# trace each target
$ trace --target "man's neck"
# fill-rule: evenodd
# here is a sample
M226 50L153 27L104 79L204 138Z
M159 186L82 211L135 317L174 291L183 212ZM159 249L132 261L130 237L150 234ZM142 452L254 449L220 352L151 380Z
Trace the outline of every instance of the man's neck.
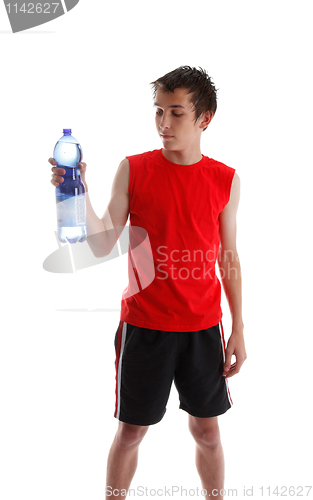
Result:
M162 150L162 154L163 154L165 158L174 163L184 165L191 165L197 163L202 160L202 155L200 149L198 150L193 151L187 150L176 151L172 151L163 148Z

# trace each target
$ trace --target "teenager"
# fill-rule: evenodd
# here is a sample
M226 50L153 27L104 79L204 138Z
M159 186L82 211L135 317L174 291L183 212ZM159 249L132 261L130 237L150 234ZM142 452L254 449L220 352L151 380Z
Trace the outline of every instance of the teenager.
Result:
M240 179L234 169L201 153L200 142L217 109L216 89L205 70L182 66L152 82L156 127L162 142L162 148L127 157L121 161L113 182L110 202L102 218L98 218L91 205L86 178L86 162L79 163L82 180L86 188L87 220L87 241L95 256L101 257L109 254L130 217L129 284L122 296L120 321L115 334L116 400L114 415L120 422L108 456L107 475L107 497L124 498L133 478L137 465L139 445L150 426L159 422L164 416L172 382L178 390L181 409L189 413L189 429L196 442L196 466L207 498L222 499L221 491L224 484L224 460L217 417L233 406L227 379L238 373L246 357L243 330L240 264L236 247L236 217L240 193ZM221 296L221 284L215 273L216 260L219 266L221 279L232 317L232 329L226 348L222 323ZM51 183L57 187L63 180L64 170L53 165ZM153 265L153 279L145 280L150 273L149 252ZM49 163L57 165L51 157Z

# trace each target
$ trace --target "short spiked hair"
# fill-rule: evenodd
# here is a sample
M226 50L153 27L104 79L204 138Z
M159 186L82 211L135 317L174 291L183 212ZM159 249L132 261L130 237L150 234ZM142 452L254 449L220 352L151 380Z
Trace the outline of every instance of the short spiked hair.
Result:
M217 90L207 72L201 68L198 69L194 67L186 66L182 66L174 70L159 78L155 81L150 83L153 87L153 96L154 98L158 89L167 92L173 92L177 88L185 88L192 94L190 101L194 107L196 116L195 123L201 115L206 112L209 111L213 112L213 117L217 108Z

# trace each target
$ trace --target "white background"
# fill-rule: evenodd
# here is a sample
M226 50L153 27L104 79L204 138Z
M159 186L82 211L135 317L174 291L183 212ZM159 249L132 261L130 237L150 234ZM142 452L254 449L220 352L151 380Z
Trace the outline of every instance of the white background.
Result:
M228 381L235 406L219 419L226 464L225 488L238 488L237 498L242 498L244 489L254 487L253 498L261 498L260 486L303 486L312 484L311 465L312 433L311 429L312 277L312 71L312 3L308 1L170 1L166 2L82 0L73 10L56 20L24 32L12 34L4 6L0 3L1 87L1 142L2 294L0 368L0 445L1 471L0 496L5 500L104 499L106 460L118 423L113 416L115 401L114 337L118 325L121 294L127 283L127 256L72 274L54 274L44 271L42 263L57 247L55 197L48 160L64 128L69 127L82 146L91 201L100 217L108 204L113 177L120 161L127 156L162 147L155 129L150 82L181 65L200 66L208 71L219 91L217 113L202 139L202 153L235 168L241 179L241 199L238 214L238 250L242 267L244 328L248 358L239 374ZM194 442L188 430L188 414L178 408L178 396L173 386L164 419L150 428L140 447L138 468L131 487L163 488L178 485L187 489L202 487L194 463ZM231 332L230 312L223 294L224 327L227 339ZM73 312L69 309L98 309L98 312Z

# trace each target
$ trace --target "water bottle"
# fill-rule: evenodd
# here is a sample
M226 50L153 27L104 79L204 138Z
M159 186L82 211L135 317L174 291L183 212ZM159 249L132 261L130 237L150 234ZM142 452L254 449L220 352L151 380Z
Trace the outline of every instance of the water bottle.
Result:
M57 230L59 240L63 243L69 242L70 243L82 242L86 240L87 233L86 214L85 186L81 180L80 171L78 164L82 159L82 150L80 145L76 139L71 135L71 129L63 129L63 135L55 146L53 156L59 168L63 168L67 172L61 176L65 179L56 189Z

